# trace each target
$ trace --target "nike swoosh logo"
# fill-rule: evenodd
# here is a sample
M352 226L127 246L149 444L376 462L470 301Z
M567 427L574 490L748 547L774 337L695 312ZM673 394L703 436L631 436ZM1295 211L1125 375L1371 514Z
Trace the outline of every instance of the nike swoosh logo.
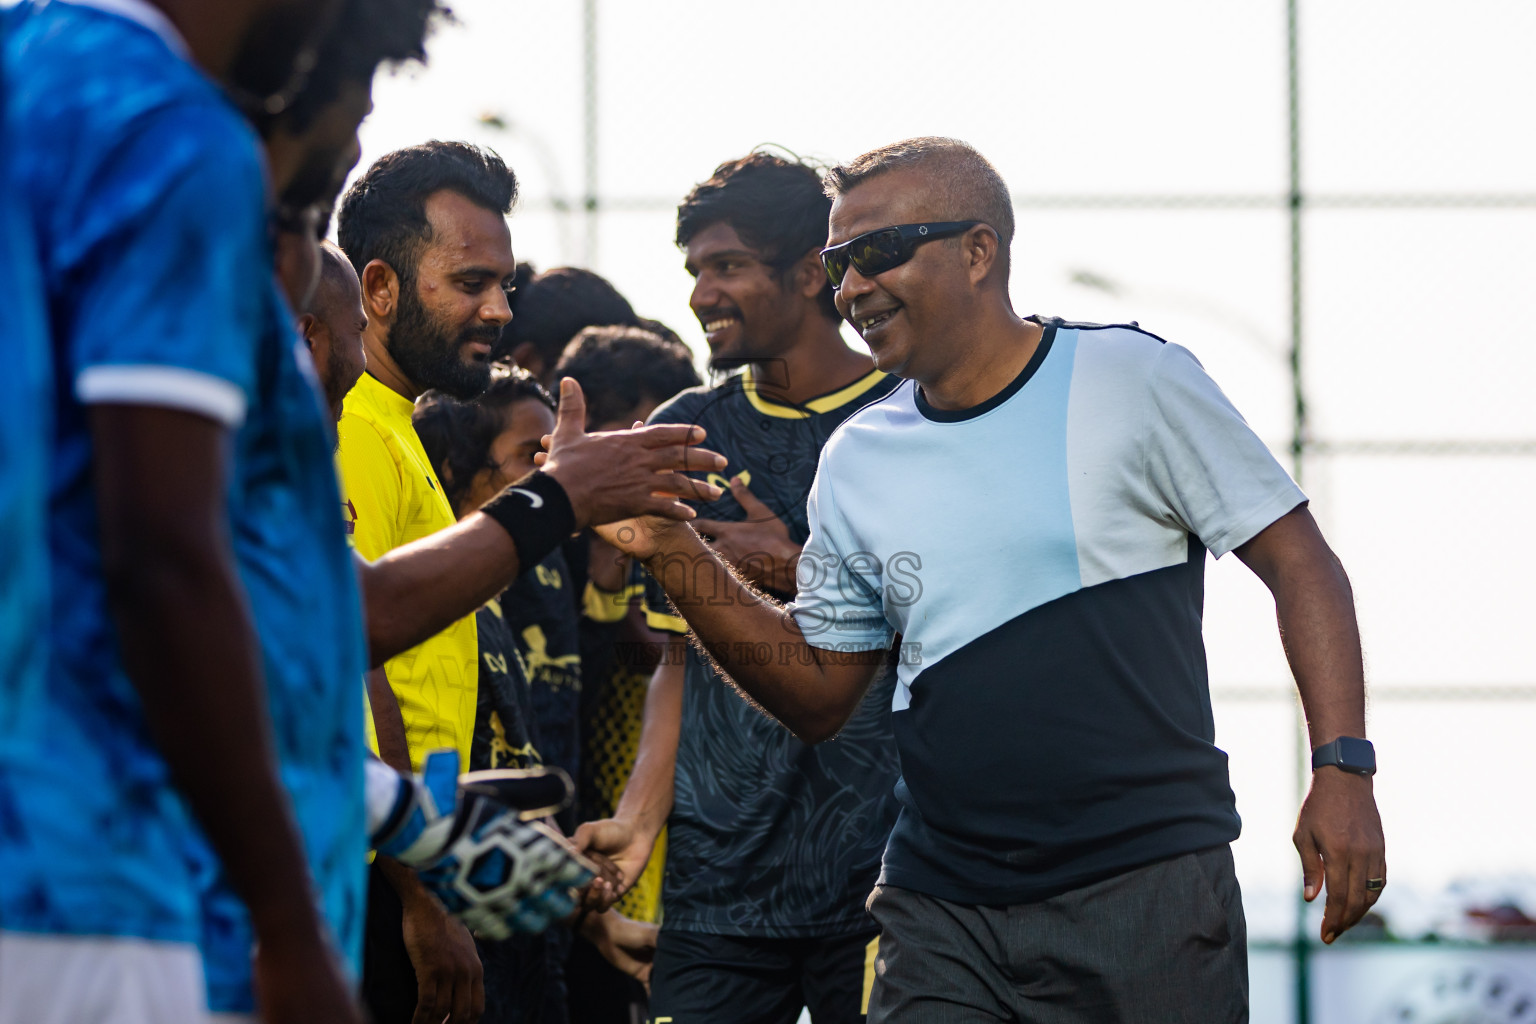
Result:
M539 495L526 489L520 488L510 488L511 492L519 494L527 497L533 509L537 509L542 507L544 503L544 499Z

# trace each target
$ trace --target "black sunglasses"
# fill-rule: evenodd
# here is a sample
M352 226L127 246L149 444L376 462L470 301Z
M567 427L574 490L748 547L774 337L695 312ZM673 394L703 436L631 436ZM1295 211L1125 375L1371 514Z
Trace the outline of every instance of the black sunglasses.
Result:
M921 242L963 234L982 221L964 221L898 225L870 231L838 245L825 248L820 252L822 263L834 289L839 288L850 264L867 278L892 269L910 260Z

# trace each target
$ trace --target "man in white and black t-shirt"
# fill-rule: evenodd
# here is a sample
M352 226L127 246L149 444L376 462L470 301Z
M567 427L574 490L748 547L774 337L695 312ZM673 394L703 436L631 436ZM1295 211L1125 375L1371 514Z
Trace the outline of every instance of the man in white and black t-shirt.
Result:
M875 151L829 173L831 245L822 253L840 311L861 333L879 367L909 381L847 419L826 442L808 505L810 536L799 567L796 603L783 609L740 586L688 528L644 520L608 533L646 560L692 628L745 693L809 742L835 736L864 693L880 659L899 634L903 643L893 709L903 777L896 790L902 807L869 908L882 929L869 1021L1247 1021L1245 923L1228 845L1240 831L1223 752L1216 747L1201 631L1204 554L1234 551L1272 590L1320 766L1296 828L1308 899L1327 888L1325 942L1360 920L1385 883L1384 845L1369 778L1375 760L1364 738L1363 669L1349 583L1292 482L1189 352L1130 326L1105 327L1014 315L1006 290L1013 209L1003 180L975 150L949 139L914 139ZM765 665L750 655L762 643L778 653Z

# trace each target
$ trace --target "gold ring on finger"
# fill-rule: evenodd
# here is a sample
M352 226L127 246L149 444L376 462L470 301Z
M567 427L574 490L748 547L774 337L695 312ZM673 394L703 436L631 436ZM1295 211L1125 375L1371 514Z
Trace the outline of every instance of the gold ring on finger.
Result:
M1385 878L1371 878L1366 880L1365 885L1366 892L1379 893L1384 889L1385 883Z

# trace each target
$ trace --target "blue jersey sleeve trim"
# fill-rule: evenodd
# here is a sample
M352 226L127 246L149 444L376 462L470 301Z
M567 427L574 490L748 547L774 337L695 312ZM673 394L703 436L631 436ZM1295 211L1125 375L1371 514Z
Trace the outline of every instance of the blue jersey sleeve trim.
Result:
M243 391L235 384L210 374L179 367L148 365L97 365L84 368L76 377L75 394L82 404L122 404L158 406L196 413L232 428L240 427L245 417L247 402Z

